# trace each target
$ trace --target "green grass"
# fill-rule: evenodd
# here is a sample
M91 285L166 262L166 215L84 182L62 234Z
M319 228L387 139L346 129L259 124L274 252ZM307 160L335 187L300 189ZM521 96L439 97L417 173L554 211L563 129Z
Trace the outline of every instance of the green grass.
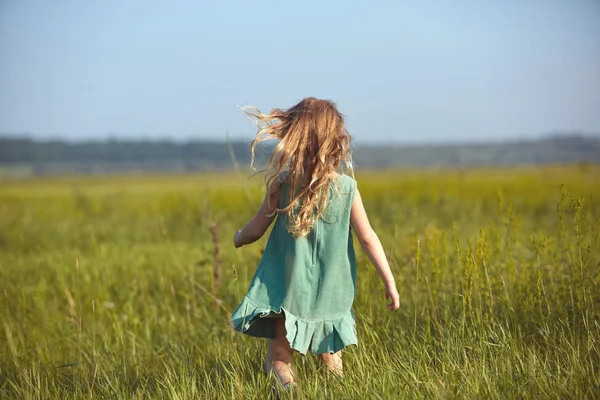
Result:
M270 380L261 372L267 341L234 334L227 326L228 315L244 294L257 265L265 240L237 251L232 246L233 233L251 217L261 200L262 183L232 175L212 175L75 178L5 181L0 183L0 398L269 398L272 394ZM401 308L393 313L386 310L382 286L364 254L359 252L356 310L359 345L343 351L347 377L341 383L322 372L314 356L296 356L295 366L301 387L298 398L371 398L375 399L472 398L600 398L600 192L598 167L557 167L462 171L372 172L358 174L359 185L369 216L386 249L401 295ZM221 269L215 277L215 244Z

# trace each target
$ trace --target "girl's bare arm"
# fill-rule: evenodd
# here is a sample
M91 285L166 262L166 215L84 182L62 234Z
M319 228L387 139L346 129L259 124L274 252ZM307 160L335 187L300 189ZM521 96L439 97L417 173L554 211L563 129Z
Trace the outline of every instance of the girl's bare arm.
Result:
M364 208L360 194L357 189L357 192L351 210L351 223L357 237L363 249L375 267L384 284L386 293L386 298L392 301L387 307L393 311L399 307L399 297L394 278L385 255L384 250L377 235L371 226Z
M260 208L251 221L246 224L242 230L237 231L234 237L234 244L236 248L238 248L256 241L262 237L275 218L276 214L275 210L279 207L279 193L280 183L276 180L271 185Z

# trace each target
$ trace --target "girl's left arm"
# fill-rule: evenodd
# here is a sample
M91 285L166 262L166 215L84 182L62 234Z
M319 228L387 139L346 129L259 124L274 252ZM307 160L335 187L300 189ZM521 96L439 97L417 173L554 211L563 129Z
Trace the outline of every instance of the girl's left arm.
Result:
M252 220L245 225L243 229L236 232L234 238L234 244L237 249L245 245L250 244L260 239L264 234L275 218L277 209L279 206L279 195L280 183L276 178L271 185L259 210Z

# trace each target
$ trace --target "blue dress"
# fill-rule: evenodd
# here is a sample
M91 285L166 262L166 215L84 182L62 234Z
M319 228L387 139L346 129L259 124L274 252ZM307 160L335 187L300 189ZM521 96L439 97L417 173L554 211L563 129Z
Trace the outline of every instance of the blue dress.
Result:
M354 315L352 309L356 286L356 262L350 223L350 213L356 190L356 182L350 176L340 175L331 180L327 205L322 217L317 221L308 235L302 238L294 237L288 232L288 215L278 215L270 235L263 255L246 295L232 315L232 325L236 330L252 336L273 338L273 315L285 316L286 336L292 348L304 354L309 351L317 354L334 353L351 344L357 345ZM281 209L287 205L289 185L285 183L281 186L279 202Z

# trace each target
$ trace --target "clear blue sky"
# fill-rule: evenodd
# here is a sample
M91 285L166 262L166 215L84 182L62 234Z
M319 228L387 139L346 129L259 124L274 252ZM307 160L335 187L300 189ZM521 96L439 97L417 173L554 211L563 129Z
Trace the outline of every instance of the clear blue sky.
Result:
M105 138L111 132L119 138L223 138L228 130L233 137L250 137L255 129L239 110L249 103L267 111L272 106L288 107L307 95L336 100L356 141L430 142L500 140L571 129L600 133L600 0L408 1L268 1L40 0L5 0L0 3L0 133L30 133L36 137Z

